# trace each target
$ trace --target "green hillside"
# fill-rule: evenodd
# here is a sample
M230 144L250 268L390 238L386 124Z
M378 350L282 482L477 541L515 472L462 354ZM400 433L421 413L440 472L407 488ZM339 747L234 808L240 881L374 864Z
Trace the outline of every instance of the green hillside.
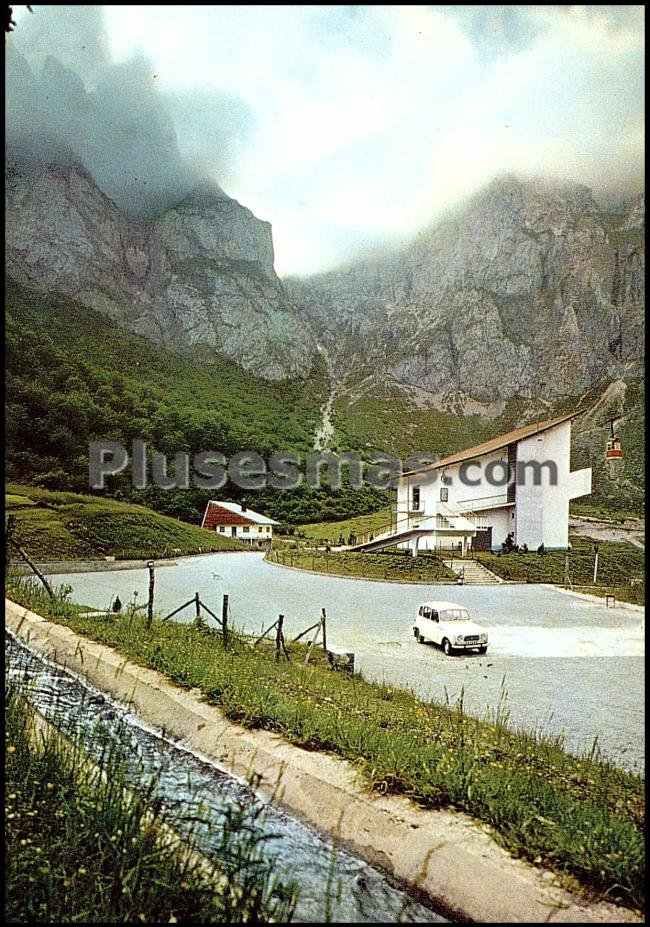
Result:
M30 557L43 561L65 559L89 559L113 556L119 559L142 559L213 551L242 550L242 545L235 540L219 537L214 533L154 512L142 506L70 492L55 492L31 486L9 484L5 498L6 513L15 517L14 537Z
M328 541L333 545L338 544L341 534L346 541L352 533L358 538L368 533L377 533L391 523L391 508L387 506L373 513L343 520L314 523L301 525L299 530L306 538L321 541Z
M303 454L310 452L329 386L323 361L316 356L308 378L279 382L262 380L204 346L182 354L120 329L108 318L69 299L35 293L9 281L6 304L7 380L7 479L53 490L84 492L88 487L88 443L99 438L118 441L128 448L136 438L171 458L179 451L216 450L229 456L239 450L255 450L265 458L275 451L288 450ZM348 383L334 406L335 450L357 450L365 457L377 449L402 457L421 451L443 455L478 443L521 423L525 405L513 399L499 418L457 415L419 406L397 385ZM606 473L603 459L608 430L601 413L575 423L573 465L594 467L594 494L583 502L605 513L642 512L644 501L644 383L632 379L626 385L620 429L626 456L625 472L614 480ZM368 515L386 507L391 495L368 487L361 490L300 487L290 492L269 489L248 494L229 483L218 496L238 500L245 494L250 505L286 524L331 522ZM109 480L106 494L197 524L213 490L133 490L127 471ZM544 416L596 403L606 384L581 397L569 397L555 407L544 409Z
M85 492L88 487L88 443L100 439L114 440L128 448L136 438L171 458L178 452L220 451L228 457L239 450L255 450L266 459L275 451L288 450L304 454L310 450L328 387L322 362L316 357L308 379L277 382L262 380L204 346L183 355L119 328L108 318L65 297L39 294L9 282L6 301L7 377L7 478L52 489ZM266 491L248 495L248 504L279 520L295 523L322 518L340 518L376 509L386 503L386 494L369 489L313 490L303 486L291 492ZM133 490L128 472L109 478L107 493L197 524L214 490ZM218 495L223 498L241 499L242 491L229 484Z
M567 396L553 405L540 408L539 417L545 419L580 409L588 411L575 419L572 434L572 468L592 467L592 495L571 505L573 511L596 512L606 517L616 518L621 513L639 516L645 509L645 426L644 381L634 377L623 384L623 399L609 402L604 398L609 383L602 383L580 396ZM366 452L379 449L403 458L422 451L443 456L481 443L531 420L530 401L513 399L507 402L503 413L495 419L477 415L457 415L432 408L420 407L396 384L374 384L366 391L350 388L341 395L335 405L334 423L340 448L354 448ZM610 431L606 419L611 405L621 417L617 429L624 449L625 463L623 473L613 476L608 473L605 463L605 450Z

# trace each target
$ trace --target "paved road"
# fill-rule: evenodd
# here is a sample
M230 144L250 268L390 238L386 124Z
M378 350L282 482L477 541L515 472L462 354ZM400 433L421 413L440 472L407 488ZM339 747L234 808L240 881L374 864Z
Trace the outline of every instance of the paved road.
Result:
M198 592L218 614L221 594L230 593L233 619L242 628L256 633L283 612L288 631L295 633L314 621L323 606L328 610L328 642L355 652L357 667L368 677L412 688L423 698L456 700L463 691L465 707L478 715L497 707L506 689L512 722L527 727L565 733L568 747L576 751L589 749L597 735L601 749L616 762L627 767L643 767L644 670L643 651L644 616L641 612L579 598L549 586L515 585L450 587L370 582L304 573L264 562L261 555L246 553L188 558L156 573L157 609L169 611ZM435 647L417 644L412 635L413 618L420 602L433 598L451 599L467 606L474 617L488 627L492 641L487 656L446 657ZM71 583L77 600L98 608L106 608L117 593L125 603L137 589L140 603L147 597L147 575L145 570L57 576L56 581Z

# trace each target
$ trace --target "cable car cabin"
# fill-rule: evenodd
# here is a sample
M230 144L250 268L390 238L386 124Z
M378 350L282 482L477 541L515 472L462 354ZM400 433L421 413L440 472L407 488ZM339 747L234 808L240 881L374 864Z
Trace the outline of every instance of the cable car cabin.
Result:
M621 447L621 443L618 437L615 436L607 441L606 456L606 461L615 460L622 460L624 455Z

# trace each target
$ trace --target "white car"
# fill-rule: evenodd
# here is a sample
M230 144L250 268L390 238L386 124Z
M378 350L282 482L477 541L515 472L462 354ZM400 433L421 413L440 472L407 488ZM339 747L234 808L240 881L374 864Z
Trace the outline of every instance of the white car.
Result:
M419 606L413 629L414 635L419 643L429 641L440 646L446 655L452 655L455 651L474 649L483 654L487 652L488 636L486 630L472 621L466 608L454 603L443 601L428 601Z

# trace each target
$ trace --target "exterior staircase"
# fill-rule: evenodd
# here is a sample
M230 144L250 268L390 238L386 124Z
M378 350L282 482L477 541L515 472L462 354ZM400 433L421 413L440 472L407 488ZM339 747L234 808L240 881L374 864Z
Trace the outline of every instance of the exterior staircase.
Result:
M386 532L345 549L354 551L371 552L379 550L422 537L426 536L432 532L429 528L422 528L415 526L407 529Z
M492 585L501 584L505 581L492 572L476 560L456 558L457 559L443 559L444 564L459 576L464 576L464 584L471 584Z

